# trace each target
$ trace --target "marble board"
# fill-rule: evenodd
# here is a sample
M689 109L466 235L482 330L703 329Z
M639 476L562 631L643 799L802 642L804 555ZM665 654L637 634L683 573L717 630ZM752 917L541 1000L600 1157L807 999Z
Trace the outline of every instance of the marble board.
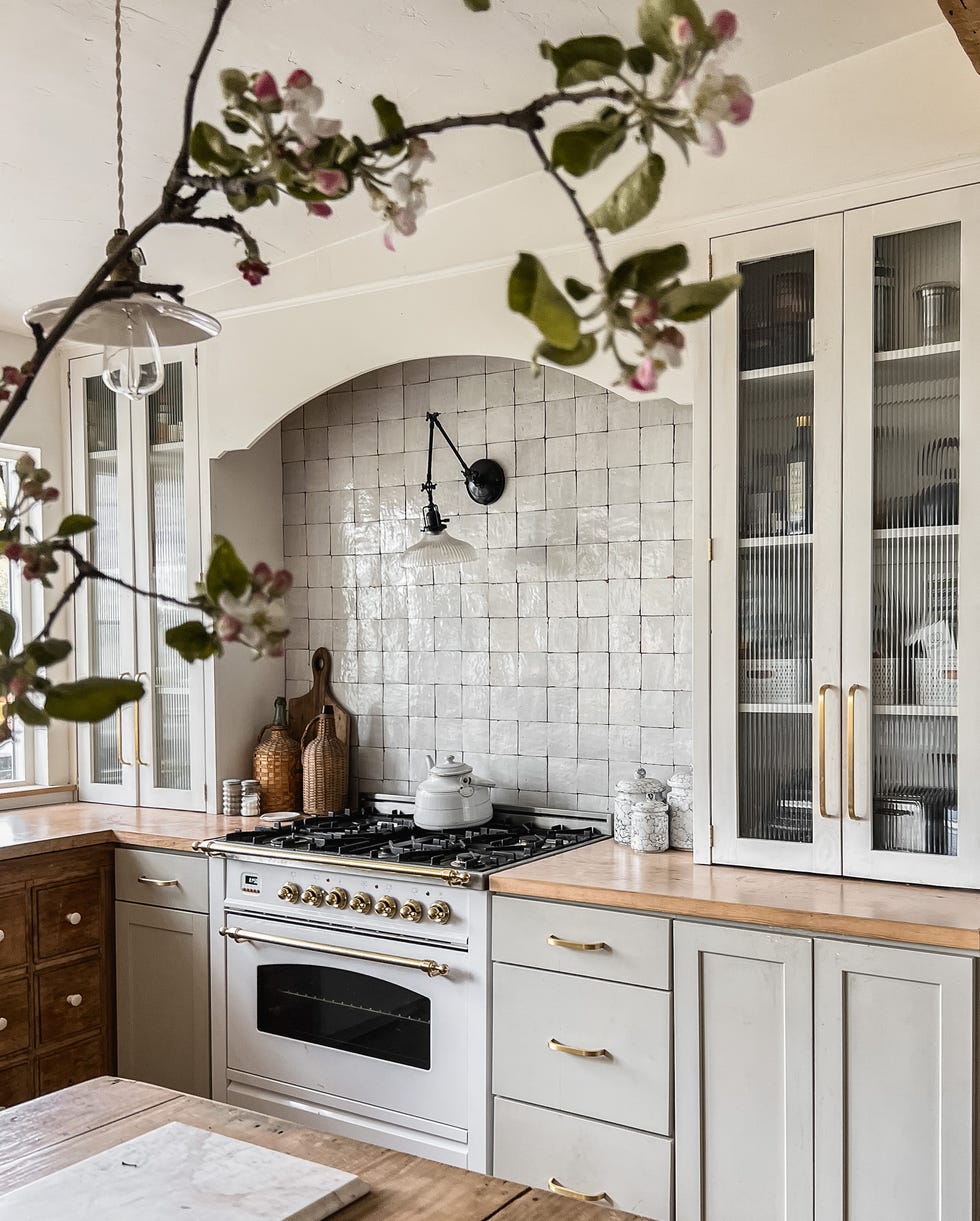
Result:
M5 1195L0 1210L3 1221L38 1221L42 1218L69 1218L74 1221L182 1221L323 1221L368 1192L369 1186L355 1176L339 1170L202 1129L174 1122L110 1148Z

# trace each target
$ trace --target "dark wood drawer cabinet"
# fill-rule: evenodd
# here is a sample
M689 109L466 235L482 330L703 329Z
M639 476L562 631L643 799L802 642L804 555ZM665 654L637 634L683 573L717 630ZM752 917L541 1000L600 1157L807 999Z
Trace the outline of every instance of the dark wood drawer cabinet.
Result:
M65 850L0 863L0 1108L94 1077L115 1071L112 851L111 846Z

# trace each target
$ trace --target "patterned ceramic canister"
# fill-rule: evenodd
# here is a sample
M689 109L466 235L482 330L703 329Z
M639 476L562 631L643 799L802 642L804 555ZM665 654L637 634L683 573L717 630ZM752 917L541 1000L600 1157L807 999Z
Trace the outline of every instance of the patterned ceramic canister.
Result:
M671 848L689 851L693 851L693 819L692 776L690 768L679 768L670 778L667 799L669 810L669 836Z
M669 834L668 825L669 819L667 803L653 793L643 800L634 802L631 817L631 847L636 852L648 853L668 851L669 843Z
M648 776L646 770L640 766L632 777L616 782L613 809L613 830L616 841L627 845L631 844L631 815L633 804L649 795L662 796L667 790L667 785L654 777Z

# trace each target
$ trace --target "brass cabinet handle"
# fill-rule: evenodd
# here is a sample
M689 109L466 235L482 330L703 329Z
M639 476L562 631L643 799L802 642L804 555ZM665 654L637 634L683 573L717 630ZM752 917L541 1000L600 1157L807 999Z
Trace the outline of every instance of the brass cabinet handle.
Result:
M566 1045L553 1038L548 1040L548 1047L550 1050L583 1058L611 1058L609 1051L603 1048L595 1049L583 1049Z
M848 816L850 820L861 821L855 810L855 694L860 688L860 684L852 684L848 690L847 705L847 786Z
M66 921L73 926L78 926L82 920L81 914L77 912L71 912L66 915Z
M118 763L122 766L130 766L131 764L125 760L123 753L123 735L122 706L117 710L116 717L116 737L117 759ZM131 674L127 670L118 675L120 679L131 679Z
M550 946L563 948L580 951L596 951L605 950L609 948L605 942L596 942L592 943L571 941L550 934L547 938L547 944Z
M82 994L69 994L66 998L68 1005L74 1008L76 1008L80 1006L82 1002Z
M140 711L140 700L134 702L134 719L136 763L140 766L147 766L147 763L141 757ZM149 685L149 675L144 671L140 671L135 676L136 681L146 680Z
M555 1177L550 1177L548 1181L548 1189L555 1194L567 1198L581 1202L600 1202L609 1198L604 1191L592 1194L581 1192L564 1186Z
M819 794L819 808L820 816L824 818L833 818L834 816L828 813L826 803L826 710L825 706L827 693L835 688L830 683L821 685L819 690L817 711L818 723Z
M179 880L175 879L158 879L140 875L137 879L138 883L159 887L176 887L180 885Z
M430 959L418 959L396 956L380 952L336 946L286 937L278 937L234 927L221 927L218 934L239 943L266 944L348 958L360 961L374 962L395 966L402 966L422 971L431 978L446 977L450 971L448 964L439 964Z

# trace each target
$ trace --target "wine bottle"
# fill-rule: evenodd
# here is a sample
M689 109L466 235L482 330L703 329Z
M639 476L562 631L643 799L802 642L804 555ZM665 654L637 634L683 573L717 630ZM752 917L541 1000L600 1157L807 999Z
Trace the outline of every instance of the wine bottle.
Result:
M796 418L796 439L787 457L786 466L786 531L790 534L806 534L812 529L812 416L802 415Z

